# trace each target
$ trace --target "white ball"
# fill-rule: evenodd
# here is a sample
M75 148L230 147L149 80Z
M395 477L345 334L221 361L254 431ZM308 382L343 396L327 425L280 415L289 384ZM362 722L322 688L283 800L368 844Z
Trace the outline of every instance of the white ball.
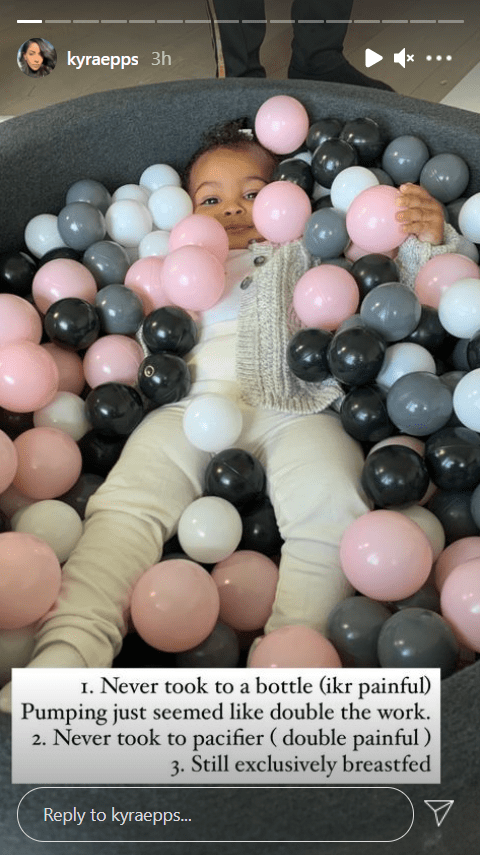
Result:
M447 332L460 339L470 339L480 328L480 280L472 278L464 278L455 282L444 291L439 302L438 313L440 322Z
M332 184L330 192L333 207L346 212L355 198L364 190L380 184L378 179L371 170L361 166L352 166L343 170L337 175Z
M11 668L24 668L30 661L34 646L35 625L30 625L25 627L14 629L4 629L0 630L0 687L11 681Z
M453 405L454 411L460 421L468 428L480 433L480 367L462 377L455 388L453 395Z
M156 228L170 231L173 227L183 219L193 213L193 204L191 199L187 192L180 187L176 186L166 185L153 192L148 201L148 207L152 215Z
M27 533L33 535L46 542L54 551L60 564L65 562L81 537L83 530L83 523L78 513L67 503L57 500L42 500L33 504L26 508L17 512L12 518L11 523L14 531Z
M169 251L169 239L170 233L166 230L157 230L151 232L143 238L138 247L138 253L140 258L154 256L164 257Z
M86 416L86 405L84 400L72 392L58 392L54 398L49 404L35 412L33 416L34 427L52 427L61 430L69 435L77 442L93 427Z
M140 177L139 184L146 187L152 192L165 185L170 185L181 186L181 180L177 171L167 164L153 164L145 169Z
M124 200L132 200L140 202L142 204L147 205L150 194L149 190L145 187L141 187L140 185L132 184L127 184L119 187L112 195L112 202Z
M458 221L460 231L466 238L474 243L480 243L480 193L476 193L465 202L459 212Z
M445 533L442 525L439 519L431 512L427 509L419 505L415 504L398 511L419 525L427 537L432 547L433 555L433 561L435 562L445 547Z
M27 224L24 235L25 244L30 252L38 259L48 252L53 249L66 246L59 233L57 225L58 218L56 215L44 213L33 217Z
M387 348L381 369L374 381L385 390L390 389L393 384L401 377L412 372L429 372L435 374L436 370L435 360L429 351L425 348L417 344L409 342L397 343Z
M178 538L182 548L191 559L203 563L216 563L230 556L236 549L241 539L242 533L242 522L239 512L231 503L220 497L204 497L195 501L185 510L180 519L178 527Z
M186 409L183 420L183 429L190 443L201 450L216 453L224 449L234 446L239 437L242 430L243 422L241 411L235 402L222 396L214 394L197 396Z
M105 217L106 225L109 236L123 247L137 247L143 237L152 230L153 222L151 214L147 207L139 202L132 200L121 200L113 203L107 210Z

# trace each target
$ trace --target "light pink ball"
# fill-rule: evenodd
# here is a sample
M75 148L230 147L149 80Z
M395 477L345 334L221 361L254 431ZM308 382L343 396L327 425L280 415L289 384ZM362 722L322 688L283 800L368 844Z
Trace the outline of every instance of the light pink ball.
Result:
M154 309L163 307L170 304L170 302L166 295L162 280L162 270L164 261L164 257L158 256L147 256L137 260L128 270L125 279L125 286L134 292L141 299L145 315L150 314Z
M320 633L314 629L307 626L289 625L273 631L261 639L250 658L249 668L338 668L342 667L340 658L333 645Z
M81 474L82 458L78 445L68 434L55 428L40 427L28 430L18 436L14 442L18 455L18 465L13 485L27 496L39 500L55 498L64 494L75 484Z
M480 559L480 536L472 536L459 539L455 541L445 548L437 560L434 567L434 579L437 589L441 591L446 580L456 567L465 563L473 559Z
M363 257L367 254L366 248L361 247L354 243L350 243L344 252L344 256L353 263ZM390 250L385 250L381 253L390 258L395 259L398 253L398 249L396 248Z
M54 397L58 390L59 376L57 367L53 358L41 345L28 341L13 343L0 348L0 405L9 411L21 413L33 411L47 405Z
M207 310L216 304L223 294L225 287L225 273L223 265L210 251L198 246L186 245L170 253L165 257L162 272L162 283L169 302L184 309L202 312Z
M353 201L347 212L346 221L347 231L352 241L370 253L382 253L392 250L402 244L407 236L403 231L402 226L396 219L396 214L399 210L395 202L400 192L395 188L387 185L380 185L363 190Z
M354 588L359 592L373 599L383 601L404 599L419 590L426 581L432 568L433 554L428 538L417 524L400 513L387 510L376 510L364 514L352 523L345 531L340 544L340 560L344 573Z
M417 297L422 304L437 309L444 291L455 282L464 278L480 278L480 268L475 262L465 256L454 253L447 253L432 258L421 267L415 280L415 292Z
M441 593L441 614L451 626L460 642L471 649L480 652L480 559L476 558L456 567L445 581Z
M198 645L211 633L218 619L219 607L219 596L217 586L207 571L196 563L185 559L171 559L155 564L141 576L133 591L130 607L132 620L136 630L146 643L157 649L169 652L182 652Z
M118 382L134 385L137 380L139 366L145 357L142 348L138 342L126 336L112 334L100 338L87 349L83 362L83 369L86 381L92 389L103 383L112 382Z
M35 274L32 284L32 293L35 304L41 313L45 314L50 306L62 298L79 298L93 304L97 291L97 285L91 272L80 262L70 259L58 258L45 263Z
M278 578L278 569L274 562L263 554L249 550L239 550L215 566L211 575L218 587L220 598L220 619L235 629L245 631L262 628L270 616L274 600Z
M58 391L66 391L78 395L82 392L85 385L85 378L83 372L82 358L77 353L61 347L52 342L48 342L41 345L53 358L59 373Z
M355 313L360 300L359 289L353 276L347 271L334 265L325 264L309 270L301 276L296 285L293 296L293 304L296 314L307 327L317 327L329 331L337 329L342 322Z
M0 430L0 493L3 493L10 485L14 479L18 464L18 455L13 442L4 431Z
M265 239L274 243L281 244L298 239L304 232L306 224L311 215L311 205L309 197L301 187L288 181L275 181L263 187L255 198L252 209L253 222L257 230Z
M295 98L285 95L278 95L270 98L264 102L257 112L255 120L255 133L261 144L271 151L281 155L293 152L303 144L307 136L309 128L309 118L305 107Z
M0 563L2 570L0 577L0 629L13 629L27 626L42 617L54 603L59 593L61 581L61 568L53 550L46 542L32 535L18 532L8 532L0 535Z
M171 230L169 238L169 253L185 245L193 245L200 246L212 253L222 264L226 261L229 250L228 236L224 227L216 220L211 217L200 214L192 214L182 220Z
M34 307L26 300L16 295L8 294L0 294L0 347L17 341L28 340L38 344L42 336L42 322L40 316Z

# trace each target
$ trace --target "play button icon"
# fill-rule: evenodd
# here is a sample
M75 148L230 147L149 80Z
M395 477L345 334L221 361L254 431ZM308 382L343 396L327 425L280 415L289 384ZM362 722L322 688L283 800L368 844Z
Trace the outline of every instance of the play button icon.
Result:
M365 54L365 66L368 68L382 60L383 56L374 51L370 49L366 49Z

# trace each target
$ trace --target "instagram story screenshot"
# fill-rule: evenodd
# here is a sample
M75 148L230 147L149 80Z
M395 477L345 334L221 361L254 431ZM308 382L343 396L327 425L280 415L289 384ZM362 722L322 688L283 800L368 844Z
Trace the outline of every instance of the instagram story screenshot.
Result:
M479 851L480 827L480 17L476 0L75 0L8 0L0 5L0 833L4 855L112 853L183 855L349 855L469 855Z

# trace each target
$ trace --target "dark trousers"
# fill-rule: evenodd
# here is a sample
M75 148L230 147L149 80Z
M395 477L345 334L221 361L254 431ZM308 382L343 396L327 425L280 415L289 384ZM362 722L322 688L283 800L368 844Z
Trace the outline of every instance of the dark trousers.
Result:
M293 29L292 54L288 72L290 78L314 78L341 65L344 40L348 25L341 23L327 24L297 23L304 20L349 20L354 0L293 0L290 17L294 20ZM252 21L252 23L219 23L219 27L227 77L265 77L266 73L260 61L260 49L266 32L265 15L265 5L263 0L213 0L217 21Z

